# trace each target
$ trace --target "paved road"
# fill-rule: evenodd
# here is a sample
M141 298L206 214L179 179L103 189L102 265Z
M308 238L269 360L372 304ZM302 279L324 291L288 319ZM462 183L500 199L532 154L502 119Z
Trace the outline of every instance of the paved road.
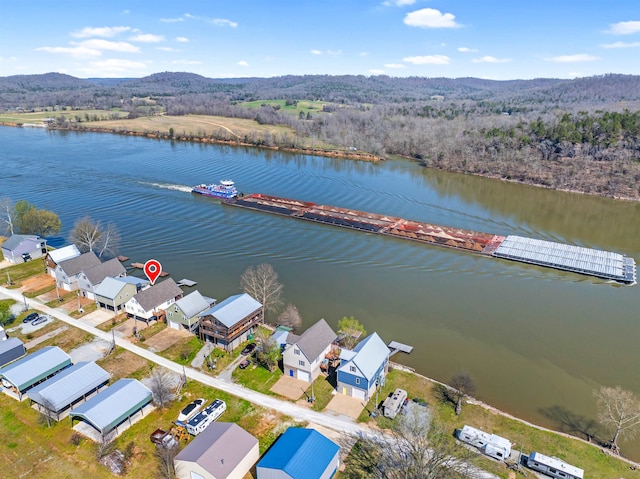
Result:
M115 341L118 346L177 373L181 374L185 372L187 377L260 406L280 412L302 422L312 422L345 434L370 437L376 438L376 432L367 426L356 423L343 416L336 417L328 413L322 413L310 410L282 400L248 389L243 386L212 377L190 367L185 367L131 343L126 339L116 336ZM102 339L109 341L113 340L112 334L98 329L73 318L62 312L46 306L35 299L29 299L30 308L38 310ZM20 292L0 287L0 295L21 302L23 298ZM498 479L497 476L484 471L478 471L478 479Z

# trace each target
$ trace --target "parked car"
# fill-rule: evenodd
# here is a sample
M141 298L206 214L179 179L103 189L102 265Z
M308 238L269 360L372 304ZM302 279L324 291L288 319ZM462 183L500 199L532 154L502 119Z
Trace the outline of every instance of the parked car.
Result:
M247 358L246 358L239 364L239 368L241 369L245 369L251 364L251 360Z
M200 411L206 402L206 399L202 398L198 398L193 401L186 406L179 414L177 421L180 422L186 422L190 418Z
M45 315L41 315L31 322L31 325L34 326L42 324L46 322L50 319L50 317Z
M241 352L241 354L247 356L245 355L250 355L256 349L257 345L256 343L249 343Z
M39 317L39 314L34 312L35 313L31 313L25 317L22 321L24 323L29 323L35 320Z

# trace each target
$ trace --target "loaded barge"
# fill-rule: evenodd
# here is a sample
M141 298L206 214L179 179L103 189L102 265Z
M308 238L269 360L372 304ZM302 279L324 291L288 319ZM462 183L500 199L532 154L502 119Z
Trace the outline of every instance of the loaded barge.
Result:
M511 235L503 236L450 227L441 226L390 216L331 206L261 194L251 194L224 200L223 204L270 213L372 233L424 243L428 243L499 258L516 261L593 276L626 284L636 284L636 265L634 259L621 254Z

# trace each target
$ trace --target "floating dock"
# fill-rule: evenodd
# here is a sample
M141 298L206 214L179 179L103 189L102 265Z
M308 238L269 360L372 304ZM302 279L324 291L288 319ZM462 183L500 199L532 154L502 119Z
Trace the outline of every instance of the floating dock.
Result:
M503 236L463 229L436 225L391 216L372 213L261 194L251 194L224 201L222 204L260 211L377 234L447 247L489 256L547 267L593 276L626 284L635 284L637 279L636 266L634 259L621 254L511 235Z

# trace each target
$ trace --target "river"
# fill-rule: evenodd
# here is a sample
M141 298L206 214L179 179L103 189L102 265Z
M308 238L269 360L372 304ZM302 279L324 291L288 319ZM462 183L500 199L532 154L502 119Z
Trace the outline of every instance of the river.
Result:
M569 429L595 416L594 387L620 385L640 395L640 289L578 275L224 206L215 200L190 194L190 185L233 178L241 192L259 192L499 234L515 234L625 253L640 261L640 204L553 191L494 180L430 170L410 161L385 161L377 164L236 147L184 143L115 135L0 127L0 196L22 199L59 214L63 225L62 238L66 238L75 220L85 215L117 225L122 237L121 253L140 263L155 257L175 279L193 279L202 293L220 299L239 292L239 277L248 266L264 262L272 263L285 287L286 301L297 305L306 326L324 317L333 327L342 316L356 316L369 332L377 331L385 341L395 340L415 346L412 354L393 357L423 374L444 381L460 370L469 370L477 385L477 397L503 410L546 426ZM640 460L640 442L622 444L624 452Z

